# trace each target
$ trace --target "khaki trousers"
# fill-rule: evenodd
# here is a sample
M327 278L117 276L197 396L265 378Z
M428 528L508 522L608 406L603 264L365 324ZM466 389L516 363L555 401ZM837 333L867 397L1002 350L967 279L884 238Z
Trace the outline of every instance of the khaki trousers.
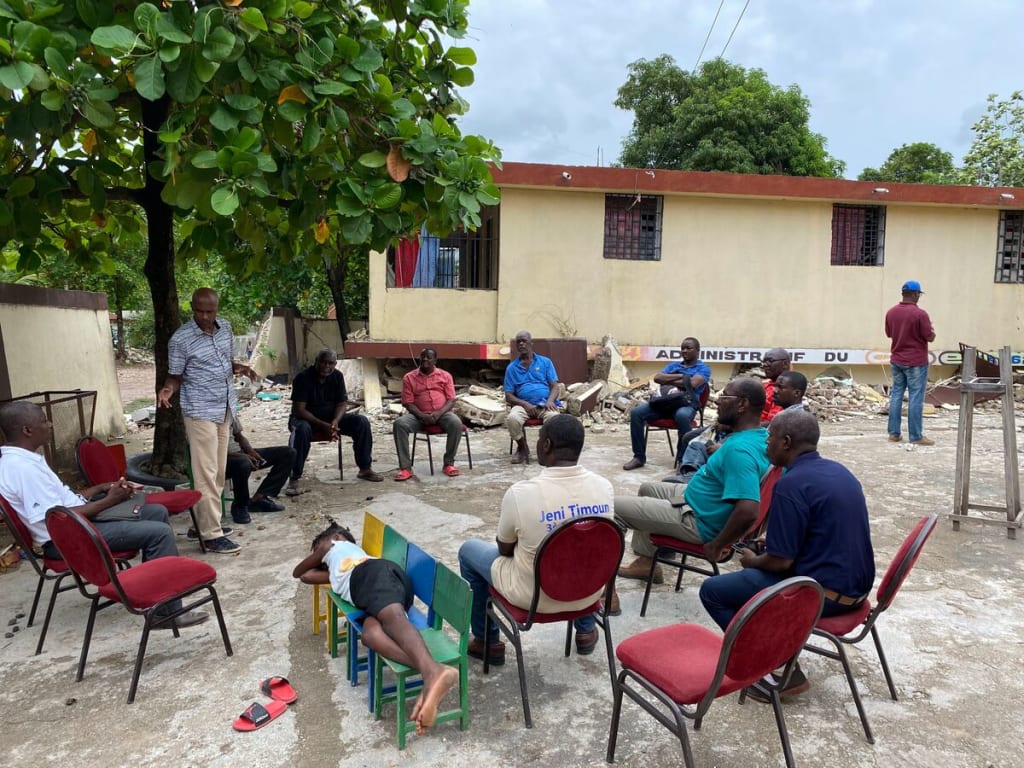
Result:
M205 541L223 536L221 525L221 498L225 482L225 474L230 428L230 416L226 411L224 421L220 423L185 416L184 420L191 458L191 468L195 489L202 493L202 498L195 506L199 527L199 535Z
M528 417L526 410L522 407L517 405L512 407L506 418L506 426L512 440L517 441L524 437L524 425ZM544 409L541 417L545 422L550 418L561 413L561 411Z
M653 557L657 550L649 538L652 533L672 536L696 544L703 543L696 524L696 520L692 510L685 502L683 496L686 488L685 484L652 482L642 484L636 496L616 496L614 500L614 516L620 525L633 530L632 549L638 556Z

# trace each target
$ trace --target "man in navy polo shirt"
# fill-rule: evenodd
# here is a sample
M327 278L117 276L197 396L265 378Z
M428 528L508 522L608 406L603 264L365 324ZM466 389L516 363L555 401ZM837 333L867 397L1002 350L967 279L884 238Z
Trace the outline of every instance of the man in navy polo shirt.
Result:
M821 457L817 450L820 431L816 417L804 410L787 410L775 416L769 427L767 449L770 462L787 470L773 490L764 553L758 554L744 548L740 561L742 570L705 579L700 590L700 598L709 615L724 630L740 608L756 593L791 576L808 576L818 581L826 591L822 616L830 616L852 611L864 601L874 582L875 568L866 501L859 481L841 464ZM792 695L809 689L808 681L798 666L782 693ZM768 700L754 688L747 693L754 698Z
M516 333L514 344L518 357L509 363L505 371L504 386L506 401L511 408L505 422L512 439L517 445L517 451L512 460L513 464L529 463L529 449L524 430L524 424L528 418L547 420L561 412L561 403L557 400L558 382L556 371L551 360L534 352L531 334L526 330Z

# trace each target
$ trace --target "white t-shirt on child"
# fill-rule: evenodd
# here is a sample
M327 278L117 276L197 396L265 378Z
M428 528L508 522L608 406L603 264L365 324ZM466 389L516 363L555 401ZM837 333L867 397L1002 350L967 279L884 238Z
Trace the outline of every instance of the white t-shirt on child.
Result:
M345 600L351 603L350 579L352 570L361 563L372 558L356 544L343 540L334 542L332 546L324 556L323 561L327 566L330 581L333 591Z

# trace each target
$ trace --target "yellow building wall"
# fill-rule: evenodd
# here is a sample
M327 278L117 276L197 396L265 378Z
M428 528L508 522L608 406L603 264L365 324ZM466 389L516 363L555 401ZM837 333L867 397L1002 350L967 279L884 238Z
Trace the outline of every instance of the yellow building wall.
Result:
M622 344L676 346L684 336L697 336L704 346L823 347L888 350L883 314L900 300L900 287L907 278L921 281L926 292L920 304L929 312L938 334L932 349L955 349L961 340L989 350L1006 344L1021 349L1024 286L993 283L998 210L888 204L883 267L830 266L832 202L665 195L660 262L603 259L604 193L504 187L500 215L499 292L428 289L386 289L385 258L371 259L370 335L377 340L424 339L462 341L506 341L524 327L538 337L581 336L594 343L610 333Z
M437 342L496 341L496 323L499 291L427 288L388 288L386 258L384 254L373 253L369 263L370 269L369 334L376 339L399 340L427 340Z
M117 378L107 309L95 310L12 304L0 304L0 320L12 396L17 397L39 391L80 389L97 391L94 427L94 435L104 441L113 436L122 436L126 431Z

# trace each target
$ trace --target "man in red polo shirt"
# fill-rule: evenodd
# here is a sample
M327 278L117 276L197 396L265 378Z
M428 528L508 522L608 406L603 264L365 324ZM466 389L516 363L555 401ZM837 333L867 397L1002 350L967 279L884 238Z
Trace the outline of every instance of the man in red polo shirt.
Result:
M790 370L791 364L791 354L783 348L772 348L765 353L762 359L762 368L765 374L765 378L762 383L765 390L766 401L760 417L762 427L767 427L775 415L782 412L783 407L774 402L775 381L782 373Z
M437 367L437 354L434 349L426 348L420 352L418 368L403 377L402 395L401 400L408 412L394 421L393 432L400 468L394 477L394 481L404 481L413 477L409 440L411 433L423 431L429 426L436 425L442 428L447 436L443 464L443 473L451 478L461 474L454 464L454 459L462 433L462 421L452 412L455 402L455 393L452 375Z
M885 333L891 340L891 370L892 380L888 424L889 441L898 442L902 439L901 430L903 395L905 390L909 392L908 413L908 426L909 440L914 445L932 446L935 442L923 435L923 408L928 366L928 343L934 340L935 333L927 312L917 306L922 292L919 281L909 280L902 285L902 301L887 311L885 319Z

